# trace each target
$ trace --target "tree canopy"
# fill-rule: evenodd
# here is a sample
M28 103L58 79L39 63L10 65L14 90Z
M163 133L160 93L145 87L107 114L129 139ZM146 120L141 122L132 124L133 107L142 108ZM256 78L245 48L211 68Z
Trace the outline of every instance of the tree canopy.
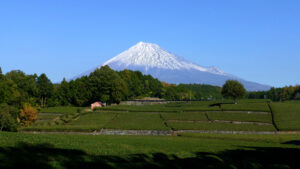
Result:
M244 87L241 83L236 80L227 80L223 86L222 89L221 94L222 92L223 97L227 98L231 98L235 100L235 104L237 98L241 98L245 95L246 91Z
M7 105L8 104L0 104L0 131L16 131L18 126L17 121L17 117L18 111L15 107Z
M252 99L270 99L274 101L278 101L293 100L300 100L300 85L295 85L297 86L287 86L280 88L276 88L272 87L270 90L266 91L256 91L248 92L247 94L247 98Z
M51 97L53 90L53 85L46 75L46 73L45 75L44 73L40 75L37 79L37 89L38 95L40 98L42 108L46 106L46 102L47 98Z

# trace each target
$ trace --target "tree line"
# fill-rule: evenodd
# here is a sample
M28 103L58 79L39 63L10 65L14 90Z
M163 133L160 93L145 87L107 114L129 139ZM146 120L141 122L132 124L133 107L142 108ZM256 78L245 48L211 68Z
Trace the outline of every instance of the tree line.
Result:
M28 75L19 70L14 70L4 74L0 73L0 103L5 103L20 108L25 102L36 107L67 106L89 106L92 102L99 101L106 102L107 104L118 103L123 100L131 100L144 97L154 97L163 98L167 100L205 100L221 98L220 87L208 85L190 84L180 84L178 85L161 82L150 75L144 75L139 71L133 71L129 70L117 71L112 70L109 66L102 66L101 68L97 69L89 75L68 81L64 78L61 83L57 84L52 83L46 74L36 75L38 74Z
M246 97L250 99L270 99L273 101L277 101L296 100L300 100L300 85L295 85L297 86L287 86L280 88L274 88L274 87L267 91L248 92Z
M221 87L207 85L193 84L182 84L178 85L161 82L150 75L144 75L139 71L133 71L129 70L117 71L112 70L109 66L103 66L97 69L89 75L68 81L64 79L58 84L52 83L46 74L36 75L38 74L28 75L19 70L13 70L3 75L0 67L0 130L7 130L12 131L16 130L19 125L28 125L37 120L37 115L40 108L56 106L87 106L96 101L101 101L108 104L119 103L123 100L131 100L146 97L156 97L168 100L208 100L221 98Z

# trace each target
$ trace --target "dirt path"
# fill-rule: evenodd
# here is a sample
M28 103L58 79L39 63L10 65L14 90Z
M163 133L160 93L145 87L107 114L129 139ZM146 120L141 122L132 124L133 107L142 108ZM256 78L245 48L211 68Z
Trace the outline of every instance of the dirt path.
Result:
M224 131L218 130L214 131L198 130L178 130L178 133L206 133L223 134L267 134L265 135L272 134L300 134L300 131Z
M43 134L57 134L74 135L151 135L155 136L160 135L172 135L173 131L171 130L126 130L108 129L101 129L100 131L88 132L54 132L36 131L20 131L23 133Z
M221 120L209 120L207 121L203 120L165 120L165 122L179 122L194 123L201 123L205 122L208 123L206 122L217 123L223 123L238 124L246 124L261 125L272 125L271 123L259 122L251 122L241 121L237 121Z
M208 110L204 111L198 110L200 111L181 111L184 112L195 112L208 113L215 112L230 113L238 113L253 114L270 114L270 112L256 111L233 111L235 110L230 111L214 110Z
M64 113L39 113L39 115L64 115Z
M103 112L127 112L144 113L153 113L157 114L162 113L177 113L182 112L180 113L189 112L199 112L206 113L215 112L236 113L255 114L270 114L270 112L256 111L236 111L234 110L230 111L214 110L194 110L188 111L190 110L174 111L168 111L164 112L154 111L136 111L120 110L111 110L107 109L109 110L103 110Z
M224 123L239 124L246 124L261 125L273 125L271 123L259 122L253 122L239 121L234 121L220 120L213 120L213 122Z
M215 131L195 130L180 130L176 131L168 130L125 130L105 129L100 130L102 131L96 132L53 132L33 131L20 131L23 133L44 134L55 134L76 135L151 135L155 136L160 135L172 136L170 135L176 136L177 134L184 133L202 133L223 134L261 134L265 135L274 134L300 134L300 131L223 131L219 130Z

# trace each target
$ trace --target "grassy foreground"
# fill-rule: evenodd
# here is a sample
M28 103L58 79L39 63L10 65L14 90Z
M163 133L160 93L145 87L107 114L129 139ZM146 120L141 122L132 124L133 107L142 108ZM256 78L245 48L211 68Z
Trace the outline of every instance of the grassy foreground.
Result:
M297 154L300 154L300 149L299 145L300 139L300 135L244 135L200 134L183 134L179 137L171 136L109 136L75 135L38 134L0 132L0 168L81 168L85 167L96 168L187 168L299 168L299 162Z

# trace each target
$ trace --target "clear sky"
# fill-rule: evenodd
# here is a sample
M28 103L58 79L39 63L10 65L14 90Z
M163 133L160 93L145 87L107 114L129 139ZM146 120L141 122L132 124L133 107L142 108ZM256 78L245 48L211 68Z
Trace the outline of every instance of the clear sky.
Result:
M105 1L95 0L38 0L34 1L28 0L0 0L0 65L4 73L11 70L19 69L28 74L39 73L46 73L53 82L60 82L64 77L71 78L101 64L140 41L155 43L171 52L203 66L216 66L222 70L248 80L279 87L287 85L300 84L300 1L296 0L225 0L197 0L193 1L187 0L135 0L109 0Z

